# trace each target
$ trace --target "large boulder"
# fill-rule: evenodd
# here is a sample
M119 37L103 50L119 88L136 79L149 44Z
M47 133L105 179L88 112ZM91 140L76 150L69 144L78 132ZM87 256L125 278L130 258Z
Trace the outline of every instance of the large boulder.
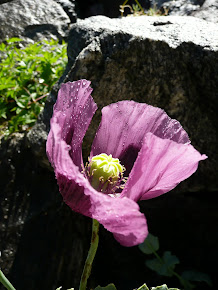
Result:
M202 163L198 172L188 181L183 183L183 190L196 191L207 189L212 190L218 187L216 172L217 167L216 152L217 145L214 141L217 129L216 118L218 79L217 73L218 69L217 59L218 55L218 34L215 24L191 17L149 17L145 16L116 19L110 19L102 16L98 16L79 21L73 25L69 35L68 56L69 60L67 70L65 74L69 71L65 81L86 78L92 81L92 85L94 89L93 95L100 108L112 102L124 99L132 99L136 101L148 103L165 109L170 116L180 121L189 134L193 144L197 149L209 156L208 160ZM48 131L49 126L48 117L51 113L51 106L47 105L42 118L28 135L31 146L37 154L41 154L42 145L46 138L45 124ZM95 129L87 139L87 143L91 143ZM47 157L43 158L43 152L40 159L46 163ZM96 120L100 118L100 113L96 113ZM97 129L97 121L92 128ZM55 97L50 97L54 103Z
M62 39L67 37L68 30L70 23L76 21L76 16L74 10L74 4L69 1L65 0L53 0L49 1L43 0L38 1L36 0L14 0L9 2L1 4L0 7L0 41L6 38L14 37L18 37L30 39L37 40L48 38Z
M53 173L45 153L45 144L49 128L49 122L60 83L84 78L92 80L93 96L100 109L106 105L119 100L130 99L161 107L172 117L180 121L189 134L193 145L201 152L208 155L208 160L200 163L198 171L174 190L156 199L140 203L141 210L146 214L150 231L160 237L163 250L170 250L183 260L179 270L195 269L210 274L216 286L218 257L217 250L218 236L214 229L218 219L218 213L215 198L218 185L216 174L218 165L216 151L218 73L218 38L216 25L193 17L130 17L119 19L111 19L101 16L97 16L74 23L69 35L68 55L69 61L65 72L61 80L53 89L47 101L46 106L32 130L25 135L19 134L7 140L1 139L0 171L1 177L1 201L3 205L1 225L2 255L2 264L17 289L53 289L60 285L78 288L79 276L88 245L90 220L72 212L62 203ZM143 257L136 246L130 249L122 247L115 241L110 233L101 228L100 245L93 270L93 289L98 283L104 286L113 281L119 290L136 288L145 282L152 286L166 282L168 278L161 279L146 268ZM98 110L84 141L84 156L88 156L91 142L100 119L100 110ZM180 287L177 281L173 281L173 286ZM25 272L25 280L21 277Z

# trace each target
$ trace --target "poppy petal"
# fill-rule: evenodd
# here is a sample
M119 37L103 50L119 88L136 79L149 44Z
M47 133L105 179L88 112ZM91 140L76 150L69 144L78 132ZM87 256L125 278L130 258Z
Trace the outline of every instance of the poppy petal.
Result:
M134 200L134 201L150 199L156 197L173 189L182 181L186 179L194 173L197 169L199 161L207 158L207 155L201 155L191 144L180 144L168 139L162 139L151 133L147 133L142 147L139 153L128 179L124 189L121 194L121 196L125 196Z
M60 112L58 120L59 125L61 126L62 138L65 142L71 146L71 157L76 165L81 169L81 164L83 164L81 147L84 136L86 132L94 114L97 108L96 104L91 96L92 90L90 86L90 82L84 79L77 81L73 82L69 82L62 84L58 94L57 100L54 106L53 117L55 117L59 111Z
M103 108L102 111L102 119L92 146L91 157L102 153L111 154L115 158L119 158L121 162L127 170L126 173L128 175L133 165L142 146L144 137L146 133L150 132L159 137L165 139L170 139L179 143L184 143L182 144L190 143L189 137L178 121L172 119L161 109L145 104L139 103L132 101L120 101L120 102L112 104Z

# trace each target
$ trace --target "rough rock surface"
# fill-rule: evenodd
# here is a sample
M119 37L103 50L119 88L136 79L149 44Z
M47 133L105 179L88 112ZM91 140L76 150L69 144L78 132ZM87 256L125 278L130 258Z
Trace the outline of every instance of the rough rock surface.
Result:
M69 24L76 21L76 17L73 17L73 2L68 14L64 10L60 3L67 5L67 1L53 1L39 0L41 1L33 0L14 0L0 5L0 40L3 40L8 37L18 37L29 38L34 40L38 40L42 38L50 38L61 39L66 38L68 31ZM70 16L67 15L71 12Z
M162 7L166 7L164 8L168 11L168 15L176 15L185 16L189 16L193 13L192 12L196 11L200 9L200 5L199 5L198 1L192 0L174 0L170 1L159 1L160 5L157 6Z
M141 209L146 214L150 232L160 237L162 250L170 250L181 259L181 272L190 268L210 274L216 288L218 254L217 250L218 238L215 228L218 221L218 213L216 204L217 176L217 116L218 68L218 38L216 25L193 17L145 17L114 19L98 16L73 23L69 38L68 54L69 62L64 76L66 81L86 78L92 80L93 96L99 108L113 102L125 99L132 99L139 102L145 102L163 108L173 118L178 119L189 134L193 144L200 152L208 155L209 159L201 163L197 172L189 179L185 181L174 190L159 198L140 203ZM48 170L50 168L45 153L45 143L49 127L49 123L59 84L52 89L44 111L40 116L38 122L28 134L11 137L8 141L1 140L0 149L1 202L2 206L1 213L0 235L2 256L2 267L16 285L16 289L55 289L59 286L78 289L78 282L89 241L89 231L86 235L89 220L72 212L61 202L53 172ZM93 270L93 288L100 284L104 286L113 281L119 290L137 288L145 282L153 286L164 283L181 288L176 280L168 284L167 277L161 278L146 268L144 262L145 258L136 247L130 249L122 247L115 241L110 233L101 228L100 245ZM100 109L92 123L85 140L84 156L88 155L90 145L100 117ZM197 289L209 289L204 284L202 288L198 285ZM24 272L26 279L21 279Z
M77 16L75 10L75 0L53 0L56 2L61 5L64 10L70 19L72 23L76 22Z
M192 15L196 17L198 17L205 20L213 22L218 23L218 1L216 0L205 0L205 1L202 6L201 6L199 10L196 11L191 14ZM218 30L218 27L217 28Z
M120 19L111 19L101 16L97 16L84 20L80 20L73 26L69 36L68 56L69 61L67 70L71 70L65 80L73 80L81 78L91 79L94 90L93 94L99 108L109 103L124 99L131 99L141 102L145 102L165 109L172 118L178 119L187 130L194 145L203 153L208 154L209 159L202 164L197 174L186 183L186 190L212 189L218 187L214 169L217 168L216 147L214 140L216 133L216 113L218 81L217 75L218 67L217 61L218 53L218 34L215 24L206 22L192 17L131 17ZM31 148L46 162L46 157L43 159L43 152L39 151L46 137L45 128L49 129L48 117L51 113L51 109L48 104L44 112L45 119L42 115L42 121L38 123L28 135ZM94 133L87 142L90 143ZM95 118L99 118L99 112Z
M73 213L62 201L52 172L47 171L41 167L37 159L27 147L24 133L17 133L10 136L8 140L0 139L0 202L1 206L0 211L0 262L1 268L13 284L17 290L27 289L31 290L44 289L55 289L61 286L68 290L73 284L78 290L78 284L80 279L83 262L85 256L89 241L86 237L90 232L90 222L85 217ZM0 283L0 290L5 289ZM43 280L38 278L43 276Z
M218 23L218 1L216 0L174 0L170 1L158 1L158 7L163 7L168 11L168 15L193 16L206 20L211 22Z

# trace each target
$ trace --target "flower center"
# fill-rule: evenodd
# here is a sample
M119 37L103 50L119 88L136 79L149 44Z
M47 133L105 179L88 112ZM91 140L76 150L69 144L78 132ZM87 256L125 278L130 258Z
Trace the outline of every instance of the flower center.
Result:
M94 156L90 161L87 167L86 173L87 173L89 180L91 184L96 190L101 191L107 193L113 193L121 186L121 182L124 182L123 173L125 170L124 166L121 165L119 159L117 158L113 158L112 155L108 155L104 153L102 153L102 154Z

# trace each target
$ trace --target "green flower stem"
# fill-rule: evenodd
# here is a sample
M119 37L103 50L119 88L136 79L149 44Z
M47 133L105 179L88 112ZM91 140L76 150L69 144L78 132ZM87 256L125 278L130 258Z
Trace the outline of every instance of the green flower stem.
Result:
M0 269L0 282L9 290L15 290L15 288L13 286L6 277Z
M87 258L85 263L82 275L80 282L80 285L79 290L86 290L87 281L90 275L91 271L92 264L98 247L99 237L98 233L99 229L99 223L97 220L93 219L92 228L92 232L91 243Z

